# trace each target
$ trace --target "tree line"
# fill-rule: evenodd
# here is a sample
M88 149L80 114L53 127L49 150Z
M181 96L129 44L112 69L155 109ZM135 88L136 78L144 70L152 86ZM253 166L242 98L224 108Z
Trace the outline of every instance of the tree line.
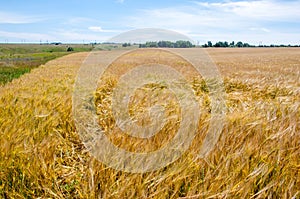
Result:
M191 48L196 47L190 41L186 41L180 40L175 42L167 41L151 42L147 42L144 44L139 44L139 48L170 48Z
M248 43L244 43L240 41L236 43L234 42L236 41L233 41L230 43L226 41L222 42L222 41L217 42L214 44L210 41L208 41L207 44L202 45L202 47L206 48L211 47L221 47L225 48L230 47L240 47L238 48L247 47L255 47L255 46Z
M236 47L240 48L247 47L300 47L300 45L283 45L285 44L277 45L273 44L269 45L263 45L261 44L257 46L248 43L244 43L240 41L236 43L233 41L230 43L226 41L222 42L222 41L217 42L214 44L210 41L209 40L206 44L202 45L202 47L206 48L213 47L217 47L215 48L221 47L225 48L230 47Z
M247 43L243 43L242 41L238 41L238 42L233 41L229 43L228 41L219 41L213 44L211 41L209 41L203 45L199 45L196 47L211 48L236 48L234 47L240 48L259 47L300 47L300 45L282 45L284 44L278 45L273 44L269 45L261 45L263 44L258 45L258 46ZM180 40L175 42L167 41L160 41L158 42L154 41L150 41L143 44L132 44L135 45L139 45L139 48L193 48L197 46L193 44L189 41L186 41ZM123 43L122 46L125 47L131 46L131 44L129 43Z

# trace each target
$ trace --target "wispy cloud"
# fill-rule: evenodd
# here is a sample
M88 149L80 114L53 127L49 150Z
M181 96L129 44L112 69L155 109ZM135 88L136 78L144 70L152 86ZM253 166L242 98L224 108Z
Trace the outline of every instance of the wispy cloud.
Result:
M0 24L21 24L34 23L45 20L45 18L40 16L31 16L23 15L15 13L5 12L0 11Z
M261 28L253 27L248 30L255 31L260 31L268 33L272 31L266 28Z
M88 27L89 30L95 32L104 32L102 33L107 32L105 33L112 32L110 33L117 32L121 32L123 31L115 30L108 30L101 28L103 27L97 26L92 26Z
M132 3L122 0L114 0L96 4L93 8L86 8L86 6L82 6L82 12L76 12L75 10L65 8L54 10L51 16L45 17L40 17L42 11L31 10L32 15L24 15L21 11L17 14L12 7L10 12L4 12L0 10L0 22L1 28L0 37L13 38L17 41L21 39L29 39L39 40L40 37L64 41L74 41L91 40L103 41L128 29L147 28L159 28L172 30L188 35L194 40L203 43L209 40L213 41L224 40L240 40L251 43L257 43L260 41L268 41L276 43L284 43L299 44L300 32L300 14L299 10L300 0L197 0L166 2L162 3L158 0L150 8L146 9L148 4L142 1L137 4L133 4L125 9L120 9L117 14L111 12L111 8L119 9L121 3ZM103 5L103 10L99 11L99 5ZM57 0L52 0L54 5ZM81 6L75 9L81 9ZM38 23L44 21L46 23Z
M127 42L140 43L144 43L148 41L156 41L165 40L172 41L185 40L189 40L193 42L191 39L186 36L177 32L163 29L151 28L147 28L145 29L141 29L128 31L120 34L114 37L109 40L111 42L123 43Z
M175 30L182 30L186 32L189 32L196 29L204 31L210 28L224 28L228 29L238 27L244 27L248 25L249 21L242 20L231 14L223 12L217 12L214 10L206 10L205 8L196 5L196 6L177 7L173 7L158 9L139 10L135 16L129 17L126 21L127 25L136 28L155 27L167 28Z
M84 40L87 42L90 41L105 41L111 37L108 35L98 34L96 33L92 34L78 31L70 30L60 30L47 33L49 34L36 33L22 32L2 31L0 29L0 37L6 40L11 41L15 41L20 42L21 40L25 40L31 42L39 42L40 40L44 41L47 40L52 41L73 42L80 42ZM3 41L5 40L1 41L0 42L5 42Z
M103 34L91 33L84 32L71 30L58 30L60 31L53 32L53 34L58 36L62 41L67 41L76 42L85 40L86 41L95 41L93 40L100 41L105 41L111 37L108 35Z
M257 0L253 1L227 1L215 3L203 2L194 2L198 5L206 8L212 10L216 10L220 11L234 14L239 16L267 20L299 20L300 16L299 8L300 2L299 0L289 1L267 0Z
M95 23L99 23L99 21L95 19L91 18L83 17L71 17L73 18L66 19L63 24L69 25L72 26L81 26L85 24Z
M88 29L95 32L103 32L104 31L101 27L97 26L91 26L93 27L89 27Z
M282 29L286 22L300 25L300 13L298 9L300 4L300 0L287 1L275 0L260 0L246 1L240 0L236 1L224 0L225 1L213 2L193 1L183 6L177 6L144 10L140 10L133 16L126 18L126 23L129 27L134 28L160 27L175 30L190 36L202 35L202 38L212 38L214 36L220 40L225 39L230 39L245 38L250 42L256 39L259 41L268 39L279 42L279 35L288 38L284 35L296 35L300 32L300 27L289 25L289 28ZM297 43L296 37L292 43Z
M131 22L129 21L133 26L159 26L159 25L172 27L176 26L180 26L184 27L193 26L218 27L228 27L232 26L237 27L243 27L243 25L248 25L268 21L289 21L289 22L293 21L300 22L300 14L299 10L300 0L292 1L255 0L257 1L236 1L234 2L228 1L216 3L204 2L193 2L194 5L179 7L173 7L158 9L139 10L138 15L131 17Z

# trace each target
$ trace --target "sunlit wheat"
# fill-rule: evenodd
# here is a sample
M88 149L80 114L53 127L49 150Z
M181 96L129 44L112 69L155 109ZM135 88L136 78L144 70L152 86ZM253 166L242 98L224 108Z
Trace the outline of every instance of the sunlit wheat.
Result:
M141 174L133 174L110 169L91 156L79 139L72 116L72 95L76 74L87 53L76 53L50 62L0 88L0 198L180 198L300 198L300 53L299 49L286 48L288 49L209 49L208 52L219 68L223 76L227 95L226 105L228 110L222 134L213 152L206 159L197 159L198 152L209 125L210 113L210 101L206 85L200 77L193 77L187 63L174 57L168 57L162 52L157 51L154 57L185 68L187 76L197 98L201 112L197 135L188 151L178 160L165 168L152 172ZM107 134L113 143L128 150L139 151L149 151L158 149L172 137L180 121L177 116L180 109L174 100L167 98L172 94L159 85L148 85L138 90L130 102L130 114L141 124L149 122L144 110L153 103L167 102L163 105L167 108L168 123L156 136L148 140L133 139L113 129L115 122L111 107L112 90L118 81L118 72L128 69L126 64L131 60L115 63L100 82L95 101L100 124L105 127ZM107 52L103 51L98 54L104 57ZM145 55L151 52L144 50ZM143 53L137 55L143 57Z

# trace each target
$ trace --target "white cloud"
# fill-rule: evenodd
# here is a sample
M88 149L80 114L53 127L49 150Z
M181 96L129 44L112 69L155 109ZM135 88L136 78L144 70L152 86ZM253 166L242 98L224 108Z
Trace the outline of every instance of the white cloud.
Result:
M49 42L53 41L68 42L81 42L84 40L87 42L92 41L90 42L99 41L97 42L105 41L111 37L107 35L93 34L91 34L79 32L77 32L73 30L58 30L60 31L53 32L49 32L49 34L34 33L22 32L16 32L0 31L0 37L4 39L0 42L4 42L4 40L20 42L21 40L25 40L28 42L39 42L40 40L44 41L48 40Z
M103 27L97 26L91 26L87 28L90 29L88 30L95 32L110 33L117 32L121 32L123 31L117 30L108 30L101 28Z
M233 15L223 12L217 12L214 10L207 10L201 6L197 6L175 7L156 9L140 10L136 15L125 20L128 26L134 28L138 28L157 27L170 29L175 30L182 32L192 32L196 30L199 31L206 31L213 28L224 29L232 29L238 27L242 27L253 26L256 24L252 24Z
M261 28L253 27L248 30L255 31L260 31L268 33L272 31L266 28Z
M104 31L101 27L97 26L91 26L93 27L89 27L88 29L95 32L103 32Z
M140 10L130 17L125 18L123 25L132 28L151 28L156 27L169 29L184 33L190 36L195 40L209 39L210 40L236 40L239 38L256 43L262 40L276 42L282 42L281 38L286 38L288 42L299 44L300 26L284 25L288 23L300 24L300 14L299 10L300 0L288 1L271 0L235 1L226 0L217 2L190 2L191 4L184 6L174 6L172 7ZM293 36L293 38L288 38L289 36Z
M67 19L64 23L64 24L74 26L78 26L76 25L82 26L83 24L92 23L97 23L99 22L95 19L83 17L74 17Z
M144 43L148 41L156 41L165 40L172 41L185 40L189 40L192 42L194 42L184 35L177 32L168 30L152 28L147 28L149 29L140 29L128 31L118 35L114 37L109 40L111 42L123 43L127 42L134 43Z
M44 19L43 17L31 16L27 16L14 13L4 12L0 11L0 24L22 24L33 23L41 21L45 20Z
M234 2L230 1L216 3L200 2L195 3L199 5L210 9L227 12L240 16L244 17L255 18L259 18L264 20L268 19L269 20L300 20L300 15L299 8L300 2L299 0L293 1L286 1L264 0L257 0L255 1L238 1Z
M84 40L87 41L95 41L95 40L99 42L104 41L105 41L111 37L108 35L99 34L95 33L92 34L84 32L77 31L71 30L59 30L59 31L52 33L62 39L60 40L63 41L80 42Z
M6 41L6 40L15 42L19 42L25 40L28 42L39 42L40 40L44 41L48 40L49 42L53 41L68 42L77 42L81 43L84 39L85 42L93 42L96 40L97 42L101 42L106 41L112 37L110 32L105 32L107 31L96 33L98 32L93 32L91 33L86 31L74 29L59 29L61 30L51 31L46 34L30 32L20 32L6 31L0 30L0 37L2 41L0 39L0 43Z
M133 27L145 27L146 24L149 27L172 27L172 28L196 26L201 27L201 26L210 27L238 27L253 26L264 21L272 21L277 22L279 21L300 22L300 14L299 10L300 0L294 1L284 1L262 0L258 0L256 1L238 1L234 2L228 1L216 3L202 2L194 2L194 6L174 7L155 9L140 10L136 16L131 17L126 21Z
M279 43L284 43L299 44L300 32L300 14L299 10L300 0L250 0L246 1L242 0L219 0L214 2L207 0L186 1L176 5L167 7L159 7L159 3L155 8L143 9L131 8L131 17L120 12L120 15L115 16L108 19L100 17L94 19L83 16L71 18L58 21L59 16L51 21L56 22L61 26L55 27L49 26L47 34L31 33L25 33L35 30L30 28L22 33L0 31L0 37L32 40L46 39L63 41L77 41L81 42L82 40L91 41L95 40L100 41L104 41L116 34L124 31L121 29L152 28L159 28L173 30L187 35L196 41L204 42L208 41L241 40L247 42L256 44L260 41ZM34 16L27 16L15 13L0 12L0 24L20 24L35 23L46 19L45 18ZM114 0L113 2L124 3L124 0ZM62 26L64 30L53 30ZM35 29L38 33L46 30ZM119 26L120 30L113 29Z

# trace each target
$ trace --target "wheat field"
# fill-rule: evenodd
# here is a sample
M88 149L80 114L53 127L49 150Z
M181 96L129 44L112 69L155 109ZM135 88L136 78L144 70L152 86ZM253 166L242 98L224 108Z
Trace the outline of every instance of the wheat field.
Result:
M195 75L189 63L175 55L158 49L137 50L130 56L122 57L111 64L99 84L95 97L99 124L104 127L110 140L118 146L130 151L154 151L170 140L177 130L180 118L176 117L180 109L174 100L167 100L167 114L171 118L163 129L152 138L147 140L135 139L122 135L119 129L114 129L115 123L110 105L112 93L120 75L140 63L135 61L137 57L141 60L149 59L153 62L169 64L181 71L185 71L188 81L193 89L201 111L197 134L189 149L175 162L159 170L140 174L117 171L106 166L93 157L82 143L76 130L72 113L72 92L78 70L89 53L75 53L49 62L16 79L0 88L0 198L7 198L300 198L300 50L296 48L235 48L231 49L210 49L206 50L219 69L224 81L227 111L222 133L213 151L205 159L197 158L198 151L209 124L210 114L210 102L207 88L201 77ZM140 118L145 107L164 101L170 94L165 87L157 85L148 85L136 92L130 103L131 116L141 123L150 122L145 118ZM98 51L99 56L106 56L110 51ZM161 98L152 97L163 94Z

